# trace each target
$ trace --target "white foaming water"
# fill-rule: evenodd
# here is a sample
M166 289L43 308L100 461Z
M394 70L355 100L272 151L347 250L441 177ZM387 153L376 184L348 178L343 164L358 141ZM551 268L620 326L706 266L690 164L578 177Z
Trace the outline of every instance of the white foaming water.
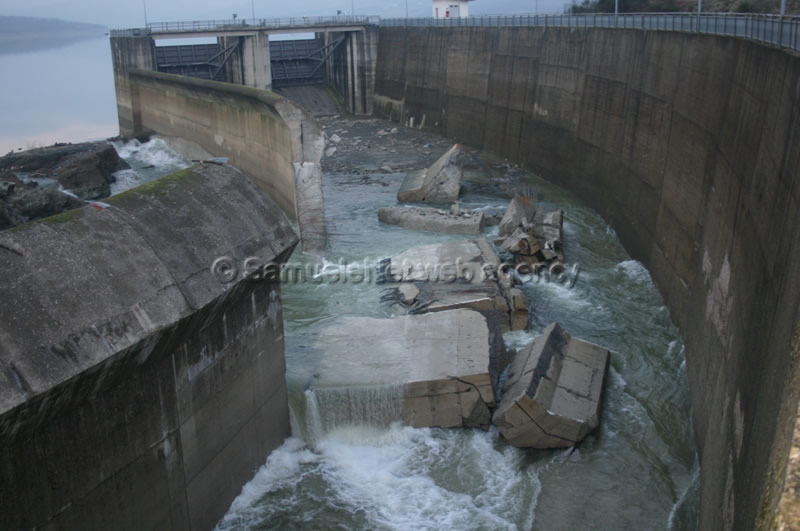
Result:
M116 142L112 143L120 157L126 161L132 167L115 173L116 182L111 184L111 194L115 195L168 174L190 166L189 162L173 151L164 140L156 136L151 138L148 142L142 143L135 139L125 142Z
M627 276L636 281L652 284L652 280L650 274L641 262L634 260L626 260L617 264L617 268L623 271Z
M534 468L523 466L524 452L513 448L498 449L496 433L475 431L465 432L434 429L415 429L394 424L387 429L348 427L336 429L310 449L293 438L272 454L267 463L245 487L217 528L226 530L255 526L265 521L265 507L275 522L275 512L281 511L280 522L287 527L318 527L332 524L329 515L292 512L294 502L285 493L316 485L325 493L327 505L361 515L364 521L360 527L386 529L530 529L541 485ZM279 504L264 503L270 495L282 491Z
M151 166L162 167L173 166L186 167L188 164L186 160L171 149L167 143L160 137L154 136L149 141L142 143L135 139L129 141L124 143L120 142L114 142L113 144L120 157L126 160L131 159L140 163L145 166L153 165Z
M507 349L519 350L533 342L537 335L534 331L528 330L520 330L505 333L503 336L504 343Z
M328 434L344 426L354 426L374 428L387 427L402 418L402 401L404 393L404 385L385 385L383 386L359 386L307 389L303 392L305 415L300 416L305 421L295 421L305 440L313 443L321 440Z
M322 262L316 269L312 278L317 279L323 278L327 281L337 282L349 275L357 274L370 273L374 272L380 260L368 258L351 262L345 259L340 259L334 263L323 256Z
M549 299L573 310L585 309L592 305L591 301L581 292L578 285L570 287L570 283L562 283L553 278L549 280L542 276L533 276L530 280L523 285L530 288L540 297L546 297Z
M265 512L263 507L259 506L258 501L268 493L285 489L293 489L305 478L301 467L318 463L320 459L319 455L308 449L302 440L295 438L290 438L285 441L283 445L271 453L265 465L261 467L253 478L243 487L241 492L233 502L228 513L218 524L217 529L238 529L242 527L254 527L271 516L270 512ZM290 507L296 504L298 500L291 498L283 502Z
M690 479L674 505L668 516L666 530L680 529L686 524L680 521L680 512L689 501L690 496L699 494L700 472L700 466L695 466Z

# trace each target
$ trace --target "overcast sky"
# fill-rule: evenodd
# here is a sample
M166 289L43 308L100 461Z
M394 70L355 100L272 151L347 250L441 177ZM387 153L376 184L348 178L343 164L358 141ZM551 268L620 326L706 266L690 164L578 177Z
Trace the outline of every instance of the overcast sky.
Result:
M404 16L406 8L405 0L382 1L378 0L295 0L289 1L261 0L45 0L0 0L0 15L47 17L102 24L114 28L138 27L144 24L145 3L149 22L222 19L231 18L233 12L244 18L250 18L254 7L256 18L270 18L294 16L320 16L335 15L338 9L349 13L353 4L357 15L377 15L385 17ZM471 14L522 13L532 13L536 8L536 0L477 0L470 5ZM408 0L409 16L431 16L431 0ZM562 12L565 0L538 0L538 12Z

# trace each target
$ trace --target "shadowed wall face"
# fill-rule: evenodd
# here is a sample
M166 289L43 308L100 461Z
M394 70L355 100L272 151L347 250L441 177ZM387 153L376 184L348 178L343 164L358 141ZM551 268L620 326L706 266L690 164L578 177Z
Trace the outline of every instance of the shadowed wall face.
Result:
M261 263L286 261L298 241L287 220L276 204L245 175L230 166L193 167L108 199L109 208L86 207L0 233L0 301L0 509L0 520L5 528L145 529L212 528L244 484L289 433L282 316L278 282L244 276L244 259L256 256ZM211 266L222 256L237 268L233 276Z
M263 90L231 84L141 70L128 70L126 81L135 102L133 109L138 118L136 134L153 133L190 140L215 156L229 158L230 162L243 170L275 201L289 218L299 226L303 251L318 251L325 248L326 237L320 161L325 147L324 132L308 111L276 94Z
M525 164L567 188L598 210L612 225L633 257L647 265L685 339L695 433L701 460L701 529L767 526L778 500L800 387L798 356L798 304L800 300L800 189L798 185L800 162L800 57L744 40L656 31L534 28L381 28L373 108L376 115L424 128Z

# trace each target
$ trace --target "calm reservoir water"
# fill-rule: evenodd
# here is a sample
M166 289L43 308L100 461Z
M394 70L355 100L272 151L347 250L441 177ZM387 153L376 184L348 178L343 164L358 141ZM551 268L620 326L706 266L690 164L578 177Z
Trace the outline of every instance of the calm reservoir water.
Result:
M3 82L0 86L0 155L19 148L25 149L50 145L56 142L77 142L111 137L118 135L118 127L112 63L108 36L64 45L60 47L24 53L0 54L0 69L3 73Z

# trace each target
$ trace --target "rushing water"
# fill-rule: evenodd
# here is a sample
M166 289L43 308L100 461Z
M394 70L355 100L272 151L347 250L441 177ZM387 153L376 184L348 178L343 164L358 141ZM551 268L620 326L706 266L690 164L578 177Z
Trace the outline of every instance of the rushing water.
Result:
M116 141L112 143L119 156L128 163L131 169L121 170L114 174L116 181L110 185L111 195L115 195L145 183L189 166L188 161L170 149L166 142L157 135L145 142L134 139L127 141Z
M368 412L378 390L356 390L345 396L320 396L307 385L320 362L313 346L319 331L337 317L347 315L390 317L393 309L379 302L382 289L370 276L378 260L412 246L461 238L382 225L377 220L377 208L394 204L402 175L366 176L331 175L325 177L326 214L331 235L329 251L323 260L295 253L292 264L324 266L320 274L282 286L293 437L277 450L244 488L219 525L219 529L257 528L498 529L693 529L696 523L698 470L689 420L688 392L682 342L646 269L626 254L612 229L594 212L561 189L528 175L521 179L540 197L540 205L565 209L564 241L568 262L580 264L580 276L572 289L560 284L528 281L524 286L532 308L529 330L505 335L509 347L523 346L555 319L575 336L607 346L613 350L600 427L575 450L539 451L513 449L495 431L418 429L387 423L385 412ZM503 212L509 196L467 193L461 206ZM338 407L363 410L361 423L347 423L336 417Z

